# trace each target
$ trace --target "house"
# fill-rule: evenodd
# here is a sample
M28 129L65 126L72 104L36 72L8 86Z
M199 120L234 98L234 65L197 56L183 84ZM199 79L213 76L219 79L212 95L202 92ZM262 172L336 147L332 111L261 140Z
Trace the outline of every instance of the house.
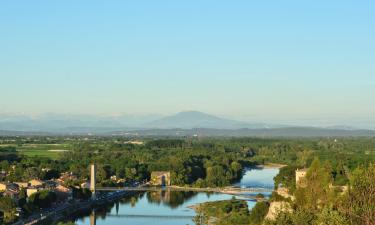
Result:
M62 185L58 185L55 189L55 193L57 194L57 199L58 197L59 201L62 201L69 200L73 198L73 194L72 189L69 188Z
M13 199L18 199L19 194L19 190L17 189L18 190L14 189L8 189L10 190L6 190L3 194L3 196L7 196Z
M27 188L29 185L29 183L25 182L13 182L19 186L19 188Z
M43 190L43 188L39 187L38 187L33 186L29 187L26 189L27 197L29 197L33 194L41 190Z
M34 179L32 180L30 180L29 183L30 186L43 186L44 184L44 182L40 180Z
M56 182L52 180L49 180L44 182L44 187L49 190L53 190L58 186L57 182Z
M18 193L19 189L19 186L17 184L13 183L0 183L0 190L1 192L5 192L9 190L13 191L17 191Z
M0 183L0 192L6 191L7 183Z
M75 175L71 172L64 172L66 173L62 173L60 177L59 177L57 181L64 183L65 182L69 181L76 180L78 179L76 175Z
M151 173L151 178L150 183L153 185L160 185L164 186L169 185L167 186L171 185L170 176L170 172L168 171L155 171Z

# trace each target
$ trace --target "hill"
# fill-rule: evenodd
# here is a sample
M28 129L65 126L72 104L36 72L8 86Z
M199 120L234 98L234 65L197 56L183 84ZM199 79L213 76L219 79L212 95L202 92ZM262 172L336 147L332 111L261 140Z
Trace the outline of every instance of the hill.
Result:
M168 116L151 122L144 125L144 127L151 128L167 129L174 128L186 129L199 128L224 129L229 129L252 128L262 128L266 125L258 124L251 124L244 122L228 119L222 118L208 114L196 111L184 111L171 116Z

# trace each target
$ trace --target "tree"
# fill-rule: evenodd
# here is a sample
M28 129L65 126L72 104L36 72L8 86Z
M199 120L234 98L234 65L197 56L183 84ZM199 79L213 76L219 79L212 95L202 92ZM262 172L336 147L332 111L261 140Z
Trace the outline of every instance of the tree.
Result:
M52 203L56 201L57 197L56 193L47 190L43 190L32 194L29 198L29 202L35 206L39 208L46 208L51 206L52 204Z
M307 149L306 149L302 151L297 153L297 161L300 166L306 167L307 165L307 163L312 153L313 152Z
M274 180L275 186L276 188L280 186L280 185L284 187L289 189L290 193L293 193L295 189L295 172L297 168L296 166L286 166L281 168L280 167L279 173L273 178Z
M333 191L329 187L331 180L331 175L329 171L327 171L326 167L322 166L319 159L316 158L312 163L310 167L307 172L306 176L304 180L306 184L302 187L297 188L295 193L296 201L296 205L300 208L306 210L318 211L318 209L328 204L332 199Z
M196 225L204 225L208 224L206 222L207 218L204 214L203 212L198 211L198 213L196 215L192 220Z
M216 165L218 166L208 167L207 170L207 175L206 180L208 184L209 185L214 187L227 185L228 183L228 181L225 176L225 172L222 166Z
M350 178L350 186L349 190L346 194L342 202L339 206L339 210L349 219L352 224L358 224L371 225L375 224L375 164L371 164L366 168L360 167L355 170Z
M16 217L15 215L16 211L16 203L11 198L6 196L7 197L0 197L0 211L3 212L4 218L4 222L9 223L14 221Z
M342 215L336 210L335 210L330 207L326 207L318 214L317 223L317 224L334 225L347 225L349 224L346 218Z
M235 161L236 162L232 162L231 165L231 169L234 173L235 175L236 173L236 177L240 176L241 172L242 172L242 168L241 164Z
M92 194L90 190L86 188L77 188L73 187L72 192L73 198L78 199L88 199L90 198Z
M269 205L267 202L263 202L257 202L253 209L251 210L250 214L250 218L251 224L257 225L262 223L267 213L268 213Z
M21 188L18 196L18 204L21 208L22 207L26 204L27 200L27 193L25 188Z

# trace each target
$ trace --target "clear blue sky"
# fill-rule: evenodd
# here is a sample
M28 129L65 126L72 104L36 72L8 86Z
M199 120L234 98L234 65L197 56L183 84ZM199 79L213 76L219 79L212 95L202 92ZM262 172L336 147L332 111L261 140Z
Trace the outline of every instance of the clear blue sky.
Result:
M141 1L78 1L74 0L54 1L0 1L0 112L42 113L47 112L105 114L119 113L142 114L156 113L167 114L183 110L196 110L241 119L285 122L298 120L325 121L340 123L351 120L366 123L375 122L375 1L316 0L312 1L226 1L210 0L168 1L160 0Z

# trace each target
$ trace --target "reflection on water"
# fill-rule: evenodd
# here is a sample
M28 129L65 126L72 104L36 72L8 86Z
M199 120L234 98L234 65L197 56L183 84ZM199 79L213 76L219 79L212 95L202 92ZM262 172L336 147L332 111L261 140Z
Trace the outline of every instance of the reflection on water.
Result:
M193 224L192 219L196 213L191 209L187 207L199 203L209 201L224 200L229 199L233 196L225 194L205 193L192 192L160 191L158 192L147 192L139 193L131 197L126 197L115 203L106 206L96 210L96 222L92 214L90 222L90 213L86 214L83 218L77 220L77 224L82 225L95 224L99 225L132 224L149 224L158 225Z
M170 191L158 191L137 193L132 196L126 197L115 203L109 204L100 208L95 210L95 214L89 212L85 215L83 215L76 221L78 225L87 225L91 224L104 225L113 225L117 224L132 225L144 225L148 224L157 225L183 225L188 224L193 225L192 219L196 213L188 207L199 203L210 201L225 200L231 199L232 195L225 194L211 193L175 191ZM258 169L256 170L250 170L245 173L243 179L236 185L244 187L264 187L273 186L273 177L278 173L278 169ZM255 201L248 201L249 209L255 205ZM241 196L236 197L241 198Z
M236 183L235 186L238 186L244 188L255 187L272 188L274 187L274 183L273 178L279 173L279 169L277 168L254 168L247 170L243 176L240 182Z

